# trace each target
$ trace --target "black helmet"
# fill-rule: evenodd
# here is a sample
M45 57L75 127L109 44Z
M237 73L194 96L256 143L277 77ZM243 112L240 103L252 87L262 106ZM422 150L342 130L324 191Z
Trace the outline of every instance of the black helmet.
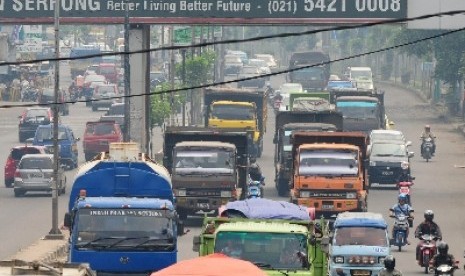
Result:
M428 221L432 222L434 218L434 212L431 210L426 210L424 213L424 217L426 221Z
M255 157L250 157L250 159L249 159L251 164L256 163L256 161L257 161Z
M437 246L437 251L438 249L439 254L443 255L447 255L448 253L448 251L449 247L447 243L443 241L440 241Z
M250 171L252 172L256 172L260 169L259 168L258 164L254 163L250 165Z
M395 267L395 257L393 255L390 255L386 256L386 257L384 261L385 268L388 270L393 270Z
M431 128L430 125L425 125L425 129L426 131L430 131Z

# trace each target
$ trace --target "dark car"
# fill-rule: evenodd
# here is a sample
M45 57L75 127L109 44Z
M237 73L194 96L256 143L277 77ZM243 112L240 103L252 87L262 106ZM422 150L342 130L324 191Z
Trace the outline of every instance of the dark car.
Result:
M90 160L96 155L101 152L109 152L109 144L113 142L123 142L123 137L122 132L118 124L114 121L97 121L95 122L86 122L86 129L83 138L83 147L86 161Z
M414 156L414 152L409 152L407 146L404 141L399 141L397 142L374 142L369 148L369 166L368 170L370 187L377 187L396 188L398 183L402 178L411 174L410 159Z
M58 125L58 138L59 152L60 164L64 165L70 169L76 168L78 164L78 152L77 143L80 139L75 137L73 132L69 126L63 125ZM33 140L33 145L44 146L51 151L53 151L53 123L48 125L42 125L38 127Z
M15 173L14 192L15 197L23 196L27 191L39 191L52 192L54 188L55 184L53 175L54 171L53 164L53 154L26 154L21 159ZM58 173L60 181L57 183L58 187L58 195L64 194L66 190L66 178L60 166Z
M5 187L10 188L13 186L14 180L14 175L17 168L18 164L22 157L26 154L41 154L46 153L46 148L39 146L23 145L21 146L16 146L11 149L6 161L4 169L4 181Z
M45 88L40 92L38 100L39 104L43 104L54 103L55 101L55 92L54 88ZM59 108L59 112L63 115L69 115L69 102L69 98L65 91L63 90L59 90L58 93L58 102L61 103L58 108Z
M124 117L125 111L125 107L124 102L122 103L113 103L110 107L106 114L101 116L100 121L114 121L119 124L123 132L124 132L124 127L125 121Z
M36 130L39 125L44 125L52 123L53 117L52 112L50 108L32 107L34 108L27 108L22 114L19 118L20 119L19 124L19 142L25 142L29 138L34 137Z
M100 108L110 108L113 103L114 103L116 99L115 99L119 94L118 88L116 84L104 84L102 85L96 86L94 89L92 100L92 111L96 111Z
M261 75L261 73L258 67L254 66L244 66L238 75L238 79L242 79L254 77L257 77ZM238 88L245 87L256 87L261 88L265 86L265 78L256 78L254 79L246 80L238 82L237 86Z

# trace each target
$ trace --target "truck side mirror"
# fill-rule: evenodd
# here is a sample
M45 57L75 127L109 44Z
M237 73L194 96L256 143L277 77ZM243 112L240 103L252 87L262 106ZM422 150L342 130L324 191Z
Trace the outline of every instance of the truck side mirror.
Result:
M70 229L71 229L72 221L72 217L70 213L65 213L64 220L64 226Z
M193 246L192 250L195 252L199 252L200 250L201 239L200 236L194 236L193 239Z

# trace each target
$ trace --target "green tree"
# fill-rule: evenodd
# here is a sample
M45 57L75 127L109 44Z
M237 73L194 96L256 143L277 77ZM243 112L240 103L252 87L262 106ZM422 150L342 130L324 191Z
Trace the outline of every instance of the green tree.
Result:
M163 83L155 88L153 91L154 93L150 96L151 104L151 125L152 127L157 125L161 126L166 118L168 117L172 110L171 103L169 99L169 94L162 94L163 91L167 91L171 89L170 84L168 83Z
M185 74L184 87L197 86L212 81L213 75L212 73L216 57L216 53L213 51L205 51L202 55L186 58L185 63ZM183 63L176 64L175 72L176 76L182 81L183 75Z

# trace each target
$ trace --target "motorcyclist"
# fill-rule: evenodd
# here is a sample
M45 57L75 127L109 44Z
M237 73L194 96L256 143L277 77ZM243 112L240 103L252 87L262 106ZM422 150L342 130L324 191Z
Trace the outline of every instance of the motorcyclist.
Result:
M262 172L260 167L256 162L256 158L250 158L249 174L252 181L262 181L263 179L263 177Z
M413 215L414 209L408 204L407 203L407 195L403 193L400 193L398 197L398 203L394 205L389 209L390 211L390 217L397 217L401 215L407 216L409 221L409 225L412 225L413 219ZM407 228L406 234L406 238L408 238L409 233L409 229ZM395 239L394 234L394 227L392 231L393 239ZM410 243L407 239L407 244L411 244Z
M395 268L395 257L391 255L387 255L384 261L384 265L385 267L379 272L378 276L402 276L402 272L399 270Z
M434 222L433 223L434 216L434 212L431 210L427 210L424 212L424 216L425 220L418 225L415 231L415 237L420 239L420 241L417 246L416 251L416 260L419 261L420 259L420 249L424 242L421 238L422 235L432 235L436 237L440 240L442 239L442 234L439 226Z
M421 154L423 154L423 149L424 143L426 138L431 138L432 145L432 149L431 154L434 156L435 151L436 147L435 140L436 136L431 132L431 128L430 125L425 125L424 130L421 134L420 138L422 139L421 150Z
M455 261L455 259L453 255L448 253L448 251L449 247L447 243L443 241L440 241L437 246L437 248L438 254L437 254L430 260L429 265L430 268L434 269L441 265L448 265L453 267L457 269L458 267Z

